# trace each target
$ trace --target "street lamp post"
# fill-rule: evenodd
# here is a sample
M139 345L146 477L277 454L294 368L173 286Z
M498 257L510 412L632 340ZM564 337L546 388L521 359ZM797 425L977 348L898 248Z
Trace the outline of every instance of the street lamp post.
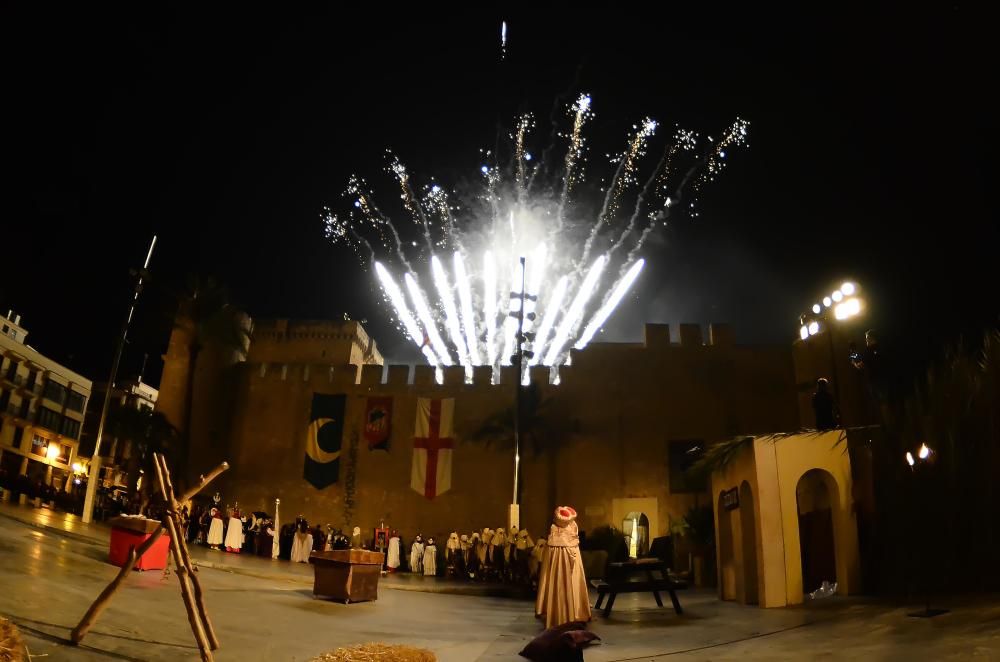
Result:
M860 314L862 309L861 299L857 297L857 286L849 281L843 283L841 287L822 299L822 303L817 303L812 306L811 313L807 313L800 316L800 338L805 341L818 334L822 330L826 331L829 345L830 361L830 377L833 381L834 398L840 407L839 378L837 368L834 334L835 321L844 321ZM833 315L831 321L831 311Z
M94 503L101 464L100 451L102 439L110 404L113 387L117 374L122 353L126 343L128 330L150 261L156 241L154 234L142 270L136 274L134 291L127 314L124 320L120 333L114 356L100 416L93 454L90 464L89 474L82 515L82 522L87 523L92 522Z
M515 338L515 353L510 357L516 373L513 414L514 462L513 494L508 516L508 529L513 526L519 526L520 462L521 413L523 358L531 359L534 355L532 351L524 349L524 341L533 339L534 334L524 332L524 321L526 317L532 322L535 318L535 312L525 313L525 301L534 301L537 297L525 293L525 257L519 257L521 282L518 292L511 292L511 301L519 301L518 310L507 313L517 320L517 328Z
M936 458L935 453L926 443L922 443L915 453L907 451L904 457L910 468L913 482L914 501L919 501L919 508L914 506L910 509L916 521L918 512L928 513L929 491L926 485L920 483L926 483L928 471ZM930 573L926 570L931 566L927 561L927 545L918 556L924 559L923 573L914 573L911 564L910 577L916 575L924 577L923 582L925 608L921 611L911 612L907 616L918 618L930 618L947 613L951 610L938 608L932 609L930 605L930 592L929 579ZM914 521L910 532L914 532L920 529L920 522Z

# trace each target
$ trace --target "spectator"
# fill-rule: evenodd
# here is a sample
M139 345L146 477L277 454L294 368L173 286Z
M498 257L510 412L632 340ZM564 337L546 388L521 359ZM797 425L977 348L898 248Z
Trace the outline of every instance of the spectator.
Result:
M824 378L817 379L816 390L812 397L812 405L815 416L816 429L821 430L827 430L837 428L837 420L834 400L830 392L828 380Z

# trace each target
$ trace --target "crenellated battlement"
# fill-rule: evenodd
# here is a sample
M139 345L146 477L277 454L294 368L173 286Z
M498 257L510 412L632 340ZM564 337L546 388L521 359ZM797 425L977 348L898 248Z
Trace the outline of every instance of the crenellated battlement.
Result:
M428 365L333 364L306 362L256 361L252 357L244 366L256 380L277 381L306 381L314 385L327 384L337 388L359 387L369 391L378 389L407 390L411 387L418 390L434 389L489 392L511 387L518 380L514 366L501 366L498 383L493 383L493 370L487 366L473 366L471 383L466 382L466 368L462 366L449 366L442 368L442 383L437 383L435 367ZM529 368L530 381L540 386L555 388L576 383L581 378L594 382L592 372L597 371L606 377L607 363L634 362L647 365L656 358L668 359L695 351L698 356L722 349L740 349L735 345L732 328L725 324L711 324L708 328L708 344L703 343L702 328L696 324L682 324L678 326L677 342L672 341L670 324L646 324L644 343L592 343L582 350L571 350L571 363L560 367L558 382L553 382L553 372L548 366L533 366Z

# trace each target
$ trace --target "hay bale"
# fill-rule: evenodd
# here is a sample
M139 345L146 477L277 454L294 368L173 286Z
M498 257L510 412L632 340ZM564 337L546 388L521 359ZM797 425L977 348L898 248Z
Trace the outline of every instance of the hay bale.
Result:
M381 662L385 661L400 662L436 662L436 657L431 651L404 645L390 645L378 643L369 643L348 647L341 647L314 658L309 662Z
M0 662L22 662L28 659L26 653L26 649L17 629L10 621L0 618Z

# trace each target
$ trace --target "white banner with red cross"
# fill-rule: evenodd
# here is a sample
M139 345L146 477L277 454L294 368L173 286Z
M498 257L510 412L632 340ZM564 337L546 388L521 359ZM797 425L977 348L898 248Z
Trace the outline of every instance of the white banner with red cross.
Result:
M452 466L454 442L453 436L454 398L442 399L418 398L411 470L411 488L430 500L450 489L451 485Z

